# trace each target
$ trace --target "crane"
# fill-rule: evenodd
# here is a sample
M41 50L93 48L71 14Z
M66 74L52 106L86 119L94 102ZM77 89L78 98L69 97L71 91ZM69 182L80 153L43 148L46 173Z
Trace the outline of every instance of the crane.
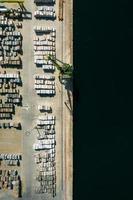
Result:
M71 79L73 75L73 66L69 64L65 63L54 57L50 55L48 56L48 60L50 60L53 64L59 71L60 72L59 75L59 80L62 81L62 79Z

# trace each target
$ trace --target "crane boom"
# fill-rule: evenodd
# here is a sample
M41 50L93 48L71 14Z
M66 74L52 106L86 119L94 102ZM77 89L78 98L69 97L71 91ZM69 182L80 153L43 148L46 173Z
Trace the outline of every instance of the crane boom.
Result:
M70 65L59 60L60 59L55 58L50 55L48 56L48 60L51 60L52 62L57 68L60 72L59 76L61 76L63 78L72 78L73 71L73 67ZM61 63L63 65L59 65L57 62L57 61Z
M49 55L48 58L48 60L51 60L54 66L56 66L59 71L63 70L62 69L62 68L56 61L56 59L55 59Z

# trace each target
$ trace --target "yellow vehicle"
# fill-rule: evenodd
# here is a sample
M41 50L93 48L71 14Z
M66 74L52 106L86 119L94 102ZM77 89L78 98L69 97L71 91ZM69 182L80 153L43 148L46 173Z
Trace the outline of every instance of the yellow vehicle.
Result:
M59 21L63 21L63 0L59 0L59 12L58 17Z
M23 3L25 1L23 0L0 0L0 3L5 3L3 2L10 3L16 3L14 2L19 3Z

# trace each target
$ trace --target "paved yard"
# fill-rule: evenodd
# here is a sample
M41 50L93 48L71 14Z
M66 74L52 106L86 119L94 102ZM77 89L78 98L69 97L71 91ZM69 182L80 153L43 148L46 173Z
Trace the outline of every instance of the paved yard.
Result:
M57 70L54 74L56 78L56 93L55 97L41 97L37 95L34 89L34 80L33 75L37 73L42 74L44 73L42 69L35 66L34 61L33 42L33 38L35 35L33 28L36 25L48 26L56 28L56 54L57 58L65 61L66 62L72 62L72 45L70 41L72 36L72 31L70 25L72 19L65 16L66 21L60 22L57 20L53 21L37 20L32 15L32 20L23 20L23 29L21 30L23 37L23 57L22 55L23 67L21 73L23 84L21 91L23 98L23 106L17 109L14 119L19 119L22 123L22 131L14 130L0 130L0 152L14 152L18 153L22 152L23 160L21 169L23 190L23 195L21 199L26 200L32 200L36 199L45 200L49 200L54 199L49 195L37 195L34 193L35 177L35 164L33 158L34 150L33 152L32 146L35 141L37 131L34 129L36 120L39 114L39 112L37 108L38 104L50 105L53 109L53 113L56 117L56 156L57 194L54 200L70 200L72 197L72 142L72 118L69 111L66 107L64 103L68 98L66 91L63 86L59 83ZM33 14L37 6L31 0L26 0L24 4L27 10ZM1 193L0 199L4 200L8 199L12 200L14 198L5 194L6 193ZM71 8L65 4L65 15L71 15ZM9 7L19 8L19 5L17 4L5 4ZM58 0L56 0L55 10L58 11ZM27 132L29 133L27 136Z

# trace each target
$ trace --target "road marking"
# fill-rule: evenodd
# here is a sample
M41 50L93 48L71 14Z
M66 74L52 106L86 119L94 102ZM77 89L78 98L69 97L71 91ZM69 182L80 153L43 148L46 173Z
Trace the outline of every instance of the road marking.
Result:
M30 108L30 106L28 105L24 105L23 104L22 109L29 110Z

